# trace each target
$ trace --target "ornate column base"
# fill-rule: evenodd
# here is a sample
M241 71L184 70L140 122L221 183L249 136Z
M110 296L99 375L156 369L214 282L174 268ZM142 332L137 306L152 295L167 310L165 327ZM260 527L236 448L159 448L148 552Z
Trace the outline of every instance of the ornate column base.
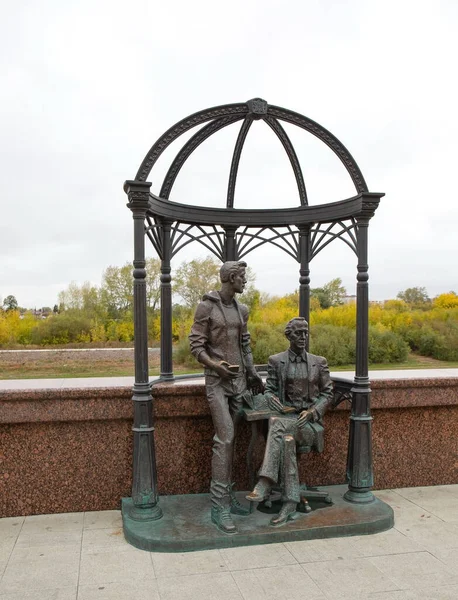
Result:
M370 490L364 490L360 489L356 490L352 489L350 485L349 488L344 495L344 500L352 503L361 504L365 504L370 503L375 501L375 497Z
M137 506L133 505L129 507L128 512L128 516L132 519L136 521L140 521L144 522L149 521L154 521L160 519L163 515L162 508L157 504L152 507L145 507Z
M159 377L160 380L163 381L174 381L175 379L174 373L173 372L169 372L167 373L161 373Z
M350 425L347 464L347 473L348 489L344 495L346 501L357 504L367 504L373 502L375 498L371 491L373 484L372 451L372 418L370 414L370 390L368 377L360 377L356 376L352 390L352 413L350 417Z

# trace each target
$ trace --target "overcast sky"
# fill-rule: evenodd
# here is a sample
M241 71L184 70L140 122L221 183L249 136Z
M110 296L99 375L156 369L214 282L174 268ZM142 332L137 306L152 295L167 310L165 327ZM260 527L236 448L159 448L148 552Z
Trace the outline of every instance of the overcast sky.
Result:
M124 180L133 178L146 152L160 135L182 117L208 107L261 97L274 104L295 110L320 123L341 140L359 164L370 191L387 193L370 225L370 295L373 300L383 300L410 286L425 286L431 296L458 289L457 116L458 1L450 0L250 1L234 0L230 2L133 0L18 1L2 7L3 32L0 38L2 67L1 130L2 209L0 223L0 298L13 293L22 307L53 305L71 281L100 283L104 268L132 260L132 219L122 187ZM299 203L291 169L277 139L262 121L253 124L241 162L235 207L295 206ZM239 124L215 135L191 157L178 179L170 200L223 206L231 155ZM338 201L354 195L354 188L343 166L327 147L305 131L287 128L301 160L310 204ZM298 287L298 265L283 252L262 250L246 257L257 275L257 288L278 295ZM312 288L340 276L350 295L355 289L355 257L345 245L336 241L311 263ZM169 153L152 172L153 191L158 193ZM174 263L207 253L197 245L176 258Z

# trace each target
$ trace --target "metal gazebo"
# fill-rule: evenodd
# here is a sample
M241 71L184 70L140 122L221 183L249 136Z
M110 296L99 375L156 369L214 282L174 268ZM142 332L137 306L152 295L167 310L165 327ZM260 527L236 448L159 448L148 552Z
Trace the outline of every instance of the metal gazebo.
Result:
M296 112L272 105L257 97L247 102L218 106L195 113L176 123L155 142L142 162L134 179L125 182L124 187L134 219L134 271L135 382L133 392L134 409L133 518L140 520L158 519L162 515L158 500L151 387L148 370L148 353L145 254L145 237L150 240L161 261L161 381L174 380L172 357L172 312L171 259L191 241L199 242L222 261L241 259L260 245L272 244L280 248L299 264L299 315L309 320L310 304L310 261L326 246L334 240L340 240L348 245L357 256L357 308L355 377L350 391L352 397L347 460L348 490L344 496L350 502L363 503L372 502L373 473L372 468L370 392L368 369L368 225L384 193L370 193L358 165L343 144L331 133L314 121ZM279 139L288 157L295 177L300 204L294 208L255 210L234 208L234 196L240 159L246 138L256 120L263 120ZM230 165L225 208L200 207L169 201L170 195L179 172L194 150L214 133L237 122L241 122ZM296 152L281 122L289 123L309 132L327 145L342 162L353 182L356 193L353 197L326 204L309 206L304 178ZM151 183L146 181L158 159L171 143L194 127L199 129L183 146L170 164L158 196L150 192Z

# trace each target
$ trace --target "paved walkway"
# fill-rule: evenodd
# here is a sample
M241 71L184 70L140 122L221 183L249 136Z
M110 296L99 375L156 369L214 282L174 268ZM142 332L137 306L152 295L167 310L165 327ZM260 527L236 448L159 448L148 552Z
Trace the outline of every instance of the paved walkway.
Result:
M129 546L123 538L119 511L90 512L0 519L0 600L331 600L351 599L372 600L456 600L458 596L458 485L378 491L377 496L390 504L395 512L395 527L390 531L369 536L307 541L180 554L147 553Z
M0 390L23 389L40 389L83 388L112 387L133 386L134 382L134 376L128 377L104 377L82 378L37 379L0 380ZM458 368L446 368L444 369L422 369L400 370L385 370L369 371L369 376L371 380L389 379L393 380L406 379L445 378L458 378ZM354 371L336 371L331 373L333 376L353 379L354 375ZM176 382L177 385L189 383L184 379L178 379Z

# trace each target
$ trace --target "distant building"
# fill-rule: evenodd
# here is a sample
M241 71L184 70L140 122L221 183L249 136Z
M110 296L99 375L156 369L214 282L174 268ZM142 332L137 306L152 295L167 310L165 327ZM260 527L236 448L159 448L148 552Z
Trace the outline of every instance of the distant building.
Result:
M356 303L357 297L356 295L346 295L348 296L344 296L342 299L343 304L349 304Z
M42 307L44 308L36 309L38 308L30 309L24 309L20 314L20 319L24 318L26 314L30 314L32 315L37 319L47 319L50 314L51 314L51 310L47 307Z

